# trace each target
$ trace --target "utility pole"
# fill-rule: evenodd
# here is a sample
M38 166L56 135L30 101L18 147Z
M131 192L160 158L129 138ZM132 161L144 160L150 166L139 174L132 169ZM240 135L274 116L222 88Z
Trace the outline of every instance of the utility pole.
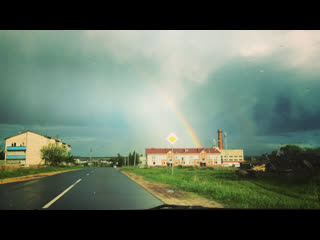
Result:
M91 165L92 155L92 148L90 148L90 163Z
M227 142L227 134L228 133L224 132L224 136L225 142L226 153L227 161L229 161L228 147Z
M173 151L173 143L172 146L172 177L173 175L173 164L174 160Z

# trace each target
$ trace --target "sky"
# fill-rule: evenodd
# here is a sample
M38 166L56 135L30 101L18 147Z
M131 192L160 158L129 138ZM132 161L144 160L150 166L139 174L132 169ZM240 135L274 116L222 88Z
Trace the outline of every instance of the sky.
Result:
M244 149L244 155L258 155L275 150L286 144L296 144L301 146L316 147L320 145L320 31L255 31L251 30L201 31L150 30L76 31L22 31L0 31L0 141L3 147L4 138L29 130L54 137L58 136L62 141L71 145L73 154L77 156L88 156L91 148L93 156L113 156L118 153L125 155L135 150L144 155L145 148L156 147L167 148L171 146L166 139L170 132L176 133L178 140L173 147L212 147L214 138L218 137L217 129L222 129L227 135L227 147L231 149Z

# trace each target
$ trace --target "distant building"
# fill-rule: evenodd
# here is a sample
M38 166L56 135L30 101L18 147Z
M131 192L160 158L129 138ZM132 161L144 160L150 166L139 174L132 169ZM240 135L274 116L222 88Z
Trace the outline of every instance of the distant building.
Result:
M173 161L173 166L181 165L184 166L222 166L221 159L221 153L218 148L174 148L172 156L172 148L147 148L146 150L147 166L166 166L171 165Z
M223 143L222 130L218 129L218 147L215 146L215 139L213 142L213 148L173 148L173 155L171 148L146 148L146 158L148 166L167 166L173 164L173 166L181 165L182 166L231 166L240 167L240 163L244 162L244 155L242 149L223 149Z
M240 167L240 163L245 162L244 160L244 156L243 151L242 149L220 149L221 155L221 159L224 167L225 166L231 166L233 165L237 167Z
M8 164L15 164L38 165L43 165L45 161L41 159L41 154L40 150L43 146L47 146L50 144L56 144L57 147L65 147L67 155L70 155L72 150L71 146L63 142L59 139L55 139L48 136L45 136L38 133L34 132L28 130L28 131L23 132L5 139L5 159Z
M145 156L140 156L139 160L140 160L139 166L143 167L147 166L147 161Z

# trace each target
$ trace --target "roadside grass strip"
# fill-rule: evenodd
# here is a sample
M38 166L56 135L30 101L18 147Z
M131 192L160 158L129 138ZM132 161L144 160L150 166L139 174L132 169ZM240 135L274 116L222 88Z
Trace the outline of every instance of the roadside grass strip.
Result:
M283 178L268 177L258 178L251 178L241 177L237 175L234 168L228 168L224 169L220 168L213 169L183 168L176 168L172 177L170 169L164 168L136 168L124 167L123 170L129 171L142 176L147 180L155 182L169 184L174 188L198 194L200 196L213 200L222 204L227 207L234 208L267 209L320 209L320 203L317 190L310 183L310 179L306 178L299 181L293 181Z

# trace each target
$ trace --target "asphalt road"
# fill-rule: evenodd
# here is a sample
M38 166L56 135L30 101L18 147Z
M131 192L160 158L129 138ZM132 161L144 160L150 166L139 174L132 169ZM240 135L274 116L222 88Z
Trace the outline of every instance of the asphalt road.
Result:
M0 210L93 210L129 210L148 209L164 203L123 174L118 169L102 167L104 168L85 168L80 170L67 172L38 179L21 182L8 183L0 185Z

